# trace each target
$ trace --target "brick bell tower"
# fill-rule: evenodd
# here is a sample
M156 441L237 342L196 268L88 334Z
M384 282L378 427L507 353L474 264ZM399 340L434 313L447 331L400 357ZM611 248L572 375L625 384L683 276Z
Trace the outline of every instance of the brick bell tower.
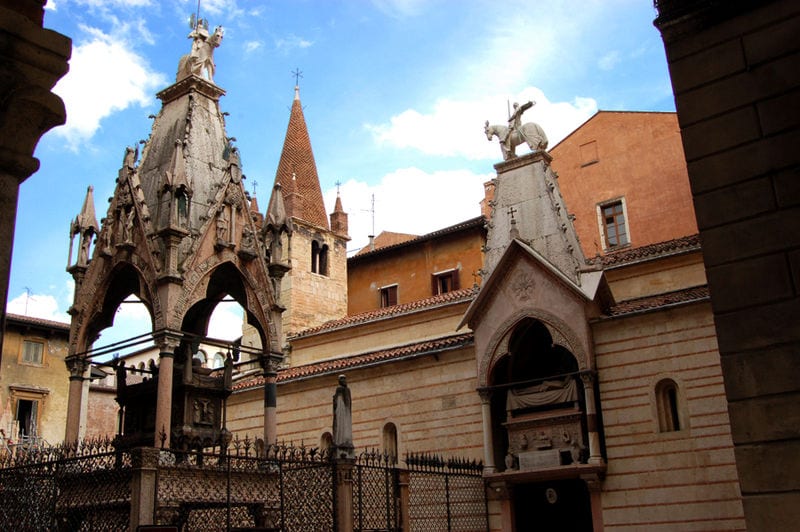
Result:
M282 250L290 268L281 285L279 301L286 309L283 315L283 326L287 336L347 315L347 268L346 245L349 240L347 215L342 208L341 198L337 197L334 212L327 217L314 157L299 95L299 87L295 85L295 92L286 134L267 214L267 221L284 216L291 228L291 234L283 237Z

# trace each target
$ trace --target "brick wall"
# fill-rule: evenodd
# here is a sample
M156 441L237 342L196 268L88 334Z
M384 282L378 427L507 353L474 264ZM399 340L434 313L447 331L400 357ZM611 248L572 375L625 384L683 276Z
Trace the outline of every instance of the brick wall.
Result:
M663 6L656 24L662 32L671 75L710 286L748 530L782 530L794 528L800 519L800 374L797 356L800 351L800 171L800 38L800 4L790 0L721 2L706 8L695 2L672 2L690 13L686 17L672 16L674 5Z

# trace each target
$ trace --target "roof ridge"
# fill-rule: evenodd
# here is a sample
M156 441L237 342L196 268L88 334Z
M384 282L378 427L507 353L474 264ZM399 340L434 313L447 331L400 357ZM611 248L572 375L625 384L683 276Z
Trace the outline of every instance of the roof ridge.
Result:
M330 359L294 367L279 369L277 378L278 382L287 381L298 378L308 377L343 371L345 369L352 369L369 366L388 361L415 356L420 356L434 352L457 348L468 344L474 340L473 332L466 332L402 345L370 352ZM263 375L257 375L252 378L238 383L234 385L234 390L243 390L263 385L265 381Z
M453 291L423 299L346 316L336 320L332 320L317 326L301 331L289 338L294 339L325 331L333 330L338 328L367 322L375 319L384 318L400 315L410 312L432 307L442 304L454 303L473 298L478 293L479 287L472 287Z

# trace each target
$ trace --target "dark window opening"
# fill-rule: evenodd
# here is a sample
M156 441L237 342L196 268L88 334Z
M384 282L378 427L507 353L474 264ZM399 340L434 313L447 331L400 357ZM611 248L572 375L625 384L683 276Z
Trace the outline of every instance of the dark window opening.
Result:
M398 301L398 287L399 286L395 285L380 288L380 307L387 307L397 305Z
M20 438L22 439L36 435L37 427L38 401L34 400L18 399L16 413L16 419L19 424Z
M327 244L320 245L317 241L312 241L311 248L311 272L326 276L328 275L328 254L329 248Z
M432 275L432 295L439 295L454 291L459 289L459 280L458 271L456 269L445 272Z
M680 413L678 387L676 383L670 379L665 379L656 384L656 397L659 427L659 432L672 432L682 430L681 417Z

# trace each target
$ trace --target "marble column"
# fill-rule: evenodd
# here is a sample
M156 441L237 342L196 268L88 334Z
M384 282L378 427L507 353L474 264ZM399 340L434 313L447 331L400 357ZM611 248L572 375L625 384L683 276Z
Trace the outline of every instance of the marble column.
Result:
M492 391L487 389L481 389L479 392L481 404L483 440L484 454L484 473L495 473L497 470L494 460L493 435L491 409L491 401Z
M89 361L84 358L73 355L65 360L69 373L69 386L65 438L65 442L69 443L73 443L78 441L80 437L80 429L81 421L85 407L83 403L83 384L87 367L89 366Z
M584 388L589 450L588 464L602 464L604 461L601 453L600 440L594 389L595 381L595 372L583 372L580 375Z
M275 444L277 441L277 417L276 413L277 403L277 372L275 368L276 363L269 354L262 354L262 362L263 376L265 381L264 388L264 441L266 445Z
M164 437L163 446L168 449L170 445L173 378L174 353L178 345L178 339L163 337L157 341L159 349L159 360L155 424L154 447L162 446L162 437Z

